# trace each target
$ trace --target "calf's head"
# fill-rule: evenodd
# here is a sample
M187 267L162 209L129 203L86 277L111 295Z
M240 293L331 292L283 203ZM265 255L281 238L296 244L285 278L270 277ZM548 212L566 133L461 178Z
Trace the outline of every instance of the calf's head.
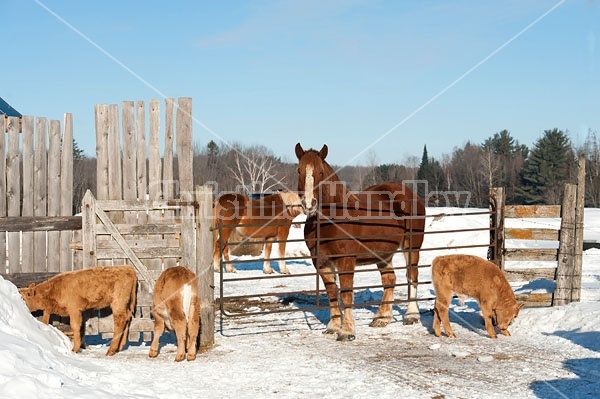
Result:
M41 310L42 306L39 295L36 295L36 287L34 283L31 283L27 288L23 288L19 289L19 291L25 301L26 304L30 311L34 311Z
M519 303L515 302L514 304L506 306L498 307L493 309L492 320L493 325L499 328L501 332L505 335L509 335L508 330L507 330L513 319L517 317L520 310L526 303Z

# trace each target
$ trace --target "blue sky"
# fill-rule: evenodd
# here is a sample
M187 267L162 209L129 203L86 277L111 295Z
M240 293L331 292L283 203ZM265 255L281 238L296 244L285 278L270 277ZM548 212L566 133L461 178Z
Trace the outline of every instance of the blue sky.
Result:
M505 128L521 143L531 147L547 128L567 129L575 145L582 145L589 129L600 131L600 2L588 0L400 1L348 0L170 1L139 1L3 0L0 30L4 36L1 66L0 95L23 114L61 119L65 112L73 113L75 139L88 155L95 156L94 104L182 96L193 98L195 142L203 147L210 141L266 146L285 160L295 162L294 145L300 141L306 149L329 145L329 161L335 164L404 163L412 156L419 161L425 144L430 155L438 158L469 141L477 144Z

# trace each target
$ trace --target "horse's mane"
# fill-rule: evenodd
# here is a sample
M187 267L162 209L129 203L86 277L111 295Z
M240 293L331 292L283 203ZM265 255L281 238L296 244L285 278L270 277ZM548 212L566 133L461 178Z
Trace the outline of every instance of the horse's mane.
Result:
M293 191L285 190L283 191L277 191L280 197L286 207L288 212L290 216L295 217L302 213L301 202L299 195Z
M346 183L340 180L335 171L327 161L323 159L324 171L324 178L321 184L323 191L324 196L328 196L334 200L330 202L340 202L350 198L357 200L356 196L346 187Z

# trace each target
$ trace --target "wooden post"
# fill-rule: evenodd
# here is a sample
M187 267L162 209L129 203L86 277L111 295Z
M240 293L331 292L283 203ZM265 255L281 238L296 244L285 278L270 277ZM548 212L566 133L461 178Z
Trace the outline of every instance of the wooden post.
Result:
M165 136L164 159L162 182L162 191L165 199L170 199L175 197L174 188L173 153L173 146L175 133L174 126L174 117L173 119L175 99L171 98L165 98ZM165 261L165 267L171 267L177 265L177 259L171 258L167 258ZM172 220L175 214L174 211L170 211L164 211L164 217L167 221Z
M48 185L47 176L47 146L48 128L47 119L39 116L36 120L35 145L34 176L34 216L47 216L47 189ZM34 262L38 265L44 265L44 271L48 268L46 267L47 259L47 232L34 232Z
M97 169L96 167L96 197L99 199L109 199L108 190L109 171L108 150L108 104L96 104L95 109L96 146Z
M122 101L122 119L123 141L123 192L122 199L127 200L138 200L137 187L137 154L134 109L134 102L130 101ZM131 225L137 224L137 212L131 211L127 211L124 215L126 224Z
M571 292L574 261L575 231L575 217L576 185L566 183L562 207L558 260L556 275L556 285L552 301L552 306L558 306L568 304L571 298Z
M174 124L173 116L174 104L174 99L168 98L165 101L165 134L164 157L163 176L162 174L163 186L163 198L168 199L174 198L174 186L173 163Z
M59 216L60 212L61 185L60 184L60 150L61 132L60 121L56 120L50 120L49 137L48 166L48 216ZM53 254L55 261L48 262L47 271L57 272L60 271L59 255L60 253L60 232L56 231L49 231L47 237L47 250L49 254Z
M20 154L19 141L18 118L14 117L8 117L8 156L6 162L6 166L7 188L6 192L7 204L7 216L20 216ZM20 256L20 232L8 233L8 246L9 250L8 255L10 273L16 273L21 271Z
M28 217L33 216L34 186L34 118L31 116L23 116L22 123L22 153L23 157L22 162L22 210L21 215ZM34 272L34 251L33 232L22 232L22 244L21 246L22 260L21 272ZM43 265L37 265L39 271L46 271L45 261Z
M108 164L109 176L108 199L119 200L123 199L122 194L122 175L121 152L121 147L119 129L119 113L117 104L109 104L108 109L108 119L109 123L108 128Z
M73 212L72 208L73 202L73 119L71 113L65 113L63 127L61 155L61 185L60 187L61 193L60 216L72 216ZM70 247L70 243L73 237L73 232L69 231L62 231L60 234L60 271L69 271L73 269L73 264L72 251Z
M149 120L150 124L149 137L149 145L148 154L149 158L148 173L148 192L150 200L158 200L164 197L162 190L162 185L161 176L163 172L162 162L160 154L160 145L159 141L160 127L160 102L154 98L149 104ZM148 223L161 223L161 211L149 211L147 215ZM152 270L162 271L163 262L160 258L146 261Z
M136 179L137 183L137 196L139 200L146 200L147 186L146 162L147 162L146 148L145 119L145 106L144 101L136 101L136 111L135 115L137 136L137 155L136 153L137 167Z
M192 103L191 98L179 98L176 119L176 143L179 174L180 190L179 194L181 199L190 202L194 200L193 189L193 159L192 136ZM182 232L181 237L183 252L183 265L193 268L193 266L196 262L194 219L195 211L193 205L184 205L181 209L181 216Z
M504 253L505 245L504 216L505 196L504 196L504 187L490 188L490 209L491 213L490 218L490 246L488 252L488 258L503 270L505 269Z
M196 189L196 200L199 204L196 222L196 271L201 312L200 349L207 349L214 346L215 315L214 296L214 273L212 263L212 249L213 245L211 228L212 224L212 192L210 186L198 186Z
M581 294L582 264L584 225L585 186L585 181L586 159L584 155L580 155L578 162L578 173L576 197L575 222L575 235L574 246L575 250L574 259L574 266L573 271L571 301L574 302L579 302Z
M83 257L83 268L89 268L97 265L96 246L96 201L89 188L86 192L82 201L82 235Z

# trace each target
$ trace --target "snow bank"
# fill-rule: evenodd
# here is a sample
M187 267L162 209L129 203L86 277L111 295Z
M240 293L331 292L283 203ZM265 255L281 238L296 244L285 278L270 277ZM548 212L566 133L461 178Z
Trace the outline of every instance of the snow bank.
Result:
M53 327L45 325L32 317L15 285L0 276L0 398L23 398L48 396L53 397L64 386L65 382L77 380L95 374L90 370L86 370L80 366L71 351L72 344L66 336Z

